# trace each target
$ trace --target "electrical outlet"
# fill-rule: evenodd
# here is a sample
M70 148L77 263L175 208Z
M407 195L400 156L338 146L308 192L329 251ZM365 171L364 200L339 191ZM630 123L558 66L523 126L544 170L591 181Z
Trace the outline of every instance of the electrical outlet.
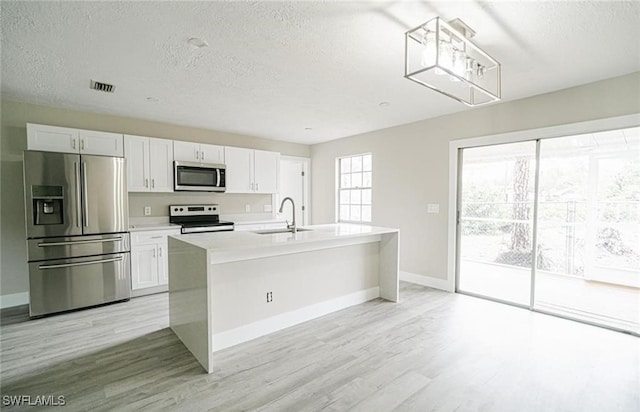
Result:
M149 206L145 206L144 209L144 215L146 216L150 216L151 214L151 207Z
M251 211L251 206L249 204L245 204L245 211L246 213L250 213Z
M440 211L440 205L438 204L428 204L427 207L427 213L431 213L438 214Z
M273 301L273 299L272 292L267 292L266 296L266 300L268 304L269 303Z

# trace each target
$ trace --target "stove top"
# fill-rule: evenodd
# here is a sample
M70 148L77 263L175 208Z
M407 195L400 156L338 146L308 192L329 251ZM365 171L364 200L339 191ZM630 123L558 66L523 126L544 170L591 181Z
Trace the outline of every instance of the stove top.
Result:
M234 222L220 221L218 213L219 208L217 204L202 204L200 205L173 205L169 206L170 222L182 225L181 233L198 233L207 232L230 231L234 231Z

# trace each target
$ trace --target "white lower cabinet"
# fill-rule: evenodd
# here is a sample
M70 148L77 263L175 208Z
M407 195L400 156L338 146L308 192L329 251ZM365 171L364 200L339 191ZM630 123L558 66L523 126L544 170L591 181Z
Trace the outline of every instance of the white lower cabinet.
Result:
M132 290L134 291L142 289L168 285L168 244L167 235L180 235L180 229L169 229L167 230L152 230L148 231L132 232L131 237L131 268Z

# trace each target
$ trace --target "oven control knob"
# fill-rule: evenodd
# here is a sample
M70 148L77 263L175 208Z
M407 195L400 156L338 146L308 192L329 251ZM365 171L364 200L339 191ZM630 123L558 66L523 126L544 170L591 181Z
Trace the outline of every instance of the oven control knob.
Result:
M183 211L183 208L178 209L181 211Z
M178 210L178 208L174 208L174 211L177 212Z

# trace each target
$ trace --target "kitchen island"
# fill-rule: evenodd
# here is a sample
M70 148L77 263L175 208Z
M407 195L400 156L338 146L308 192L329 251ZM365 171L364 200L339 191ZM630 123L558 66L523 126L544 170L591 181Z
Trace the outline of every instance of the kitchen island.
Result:
M271 231L194 234L169 237L169 284L170 328L210 374L213 370L213 352L379 297L394 302L398 302L399 270L398 266L399 244L399 231L395 229L349 224L331 224L304 227L297 233Z

